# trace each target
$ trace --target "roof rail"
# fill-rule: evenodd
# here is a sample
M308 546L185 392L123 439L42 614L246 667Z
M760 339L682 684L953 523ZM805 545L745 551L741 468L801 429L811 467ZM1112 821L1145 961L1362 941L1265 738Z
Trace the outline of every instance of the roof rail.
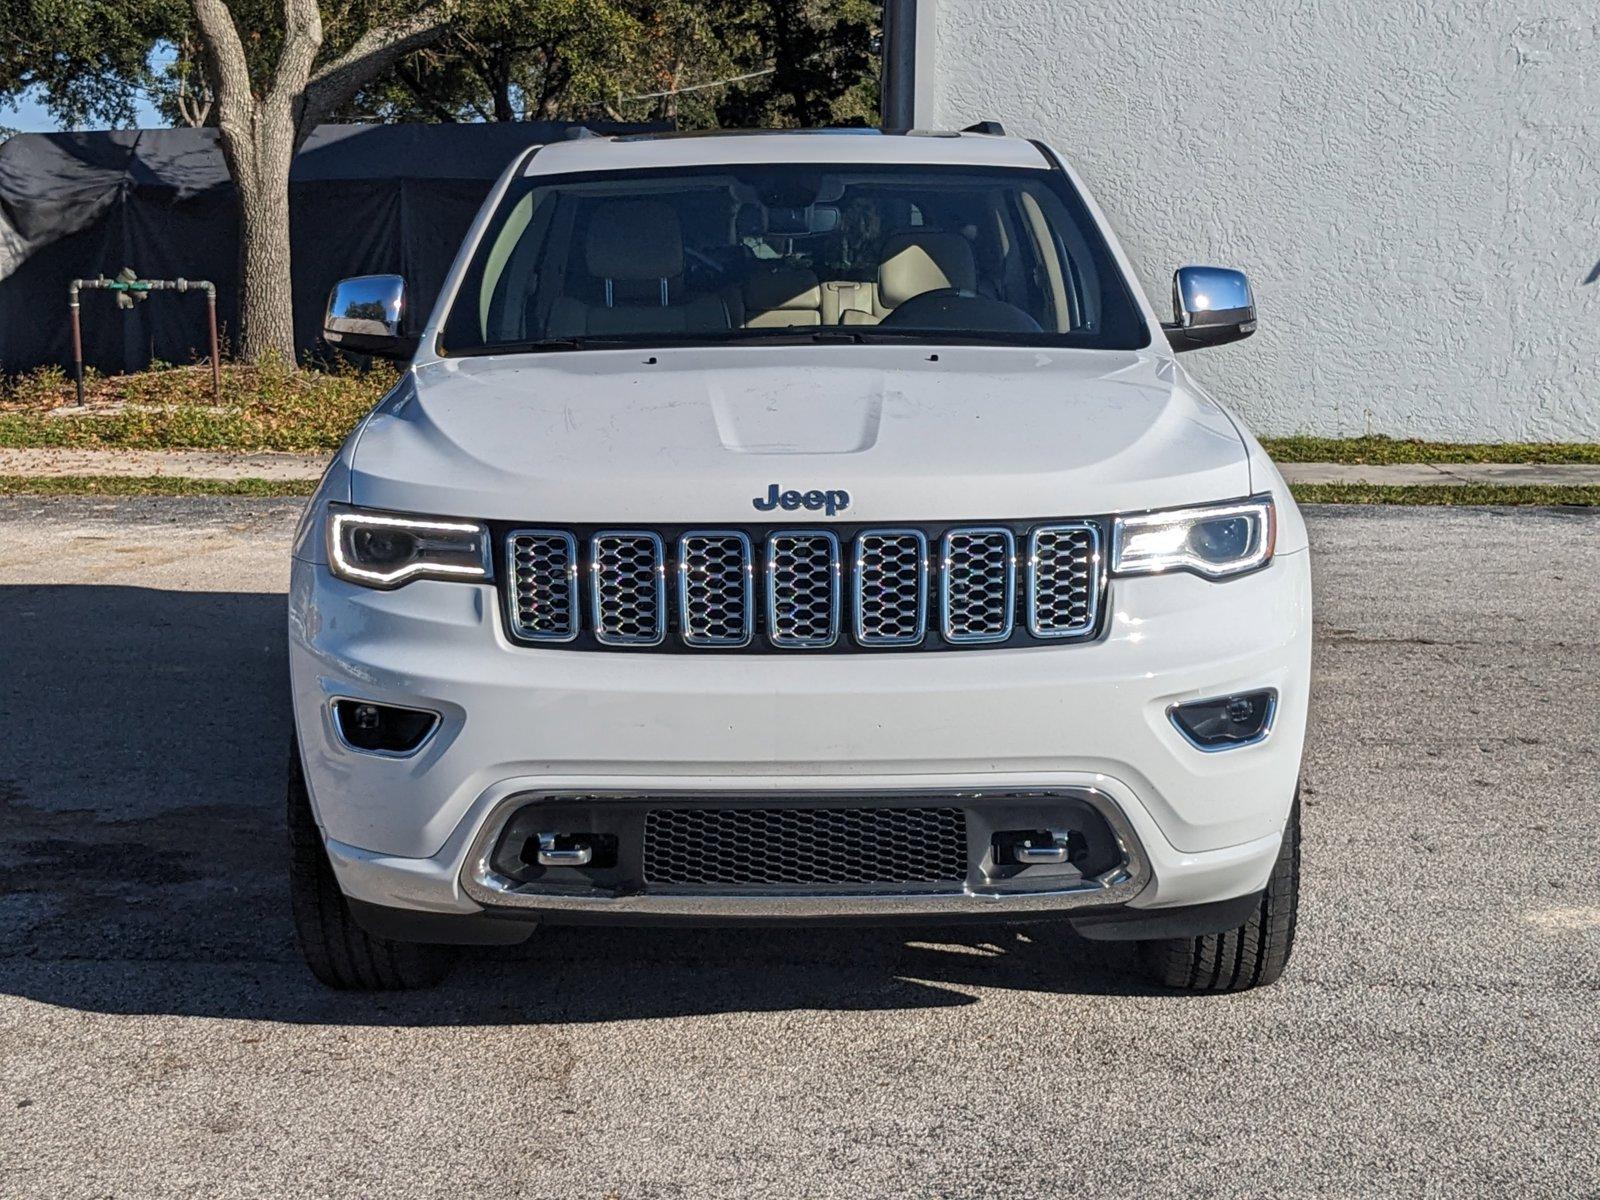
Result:
M985 119L963 128L960 132L996 136L1005 136L1005 130L1002 124L995 120Z

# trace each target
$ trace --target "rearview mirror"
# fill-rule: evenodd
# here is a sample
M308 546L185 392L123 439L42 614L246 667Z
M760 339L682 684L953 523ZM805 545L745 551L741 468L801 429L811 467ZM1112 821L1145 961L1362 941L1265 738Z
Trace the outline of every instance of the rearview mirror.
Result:
M1256 316L1252 291L1244 272L1212 266L1185 266L1175 271L1173 287L1174 323L1162 325L1174 353L1229 343L1248 337L1256 331Z
M403 333L406 304L404 279L397 275L370 275L344 279L337 283L330 294L323 326L323 338L332 346L355 353L388 358L408 359L416 352L419 338Z

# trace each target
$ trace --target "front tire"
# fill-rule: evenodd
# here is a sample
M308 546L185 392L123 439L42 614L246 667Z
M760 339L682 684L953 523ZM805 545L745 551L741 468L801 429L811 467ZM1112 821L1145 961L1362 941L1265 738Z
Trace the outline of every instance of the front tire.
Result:
M1169 938L1140 943L1147 971L1155 982L1171 988L1203 992L1243 991L1273 983L1281 976L1292 954L1297 920L1301 837L1299 796L1297 791L1274 866L1256 912L1242 926L1219 933L1190 938Z
M449 972L455 953L448 947L399 942L370 935L356 922L335 877L312 812L298 752L296 746L291 750L287 791L291 906L297 945L311 972L323 983L336 989L369 991L422 989L435 985Z

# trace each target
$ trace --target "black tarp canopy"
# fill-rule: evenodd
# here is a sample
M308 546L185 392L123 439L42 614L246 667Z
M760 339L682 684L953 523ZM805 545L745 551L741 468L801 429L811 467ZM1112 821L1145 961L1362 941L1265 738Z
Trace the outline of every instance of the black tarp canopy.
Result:
M177 129L18 135L0 145L0 372L71 362L66 293L73 277L111 276L129 266L144 278L208 279L216 283L224 339L237 328L238 226L234 194L214 129ZM393 271L406 276L416 308L427 311L490 184L520 150L570 135L570 124L540 122L424 125L328 125L317 128L296 159L291 174L291 228L296 348L302 354L316 347L323 303L333 282L347 275ZM205 306L199 295L159 294L124 313L105 292L88 292L82 297L85 361L104 372L144 369L153 359L183 363L206 356ZM596 131L636 131L660 126L606 126Z

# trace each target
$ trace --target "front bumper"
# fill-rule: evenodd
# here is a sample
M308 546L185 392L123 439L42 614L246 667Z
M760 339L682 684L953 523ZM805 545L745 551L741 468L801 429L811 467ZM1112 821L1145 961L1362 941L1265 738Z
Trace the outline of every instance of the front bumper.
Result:
M645 916L1022 916L1116 903L1140 908L1201 904L1259 891L1272 866L1299 772L1308 694L1311 596L1307 555L1298 552L1251 576L1218 584L1185 575L1113 580L1107 634L1094 643L960 654L672 656L526 649L504 638L494 592L485 586L420 581L388 594L345 585L314 564L296 560L291 594L290 657L297 729L308 786L345 894L369 904L443 914ZM1127 835L1129 866L1108 883L1035 893L985 894L980 887L936 896L651 896L521 897L476 867L505 814L537 796L860 797L864 792L926 795L1057 792L1100 797ZM1206 755L1187 743L1166 716L1175 702L1255 688L1276 688L1279 703L1271 736L1258 744ZM348 749L332 728L330 701L349 696L439 712L439 728L415 755L398 759Z
M1151 871L1140 840L1113 799L1087 788L1025 792L854 792L824 797L815 792L784 796L590 794L579 801L561 794L511 796L484 824L467 855L461 879L464 892L487 910L521 912L547 919L582 918L736 920L890 919L1063 912L1089 905L1115 905L1135 898L1149 884ZM572 870L535 871L533 880L516 871L516 831L549 826L549 813L579 811L612 821L631 850L642 843L628 817L649 809L686 804L702 809L817 812L871 806L886 809L909 804L965 813L967 879L958 885L867 890L796 886L734 890L699 883L691 888L645 887L636 862L575 885ZM992 834L997 828L1053 825L1090 826L1094 845L1084 844L1079 861L1033 867L1002 866L993 862Z

